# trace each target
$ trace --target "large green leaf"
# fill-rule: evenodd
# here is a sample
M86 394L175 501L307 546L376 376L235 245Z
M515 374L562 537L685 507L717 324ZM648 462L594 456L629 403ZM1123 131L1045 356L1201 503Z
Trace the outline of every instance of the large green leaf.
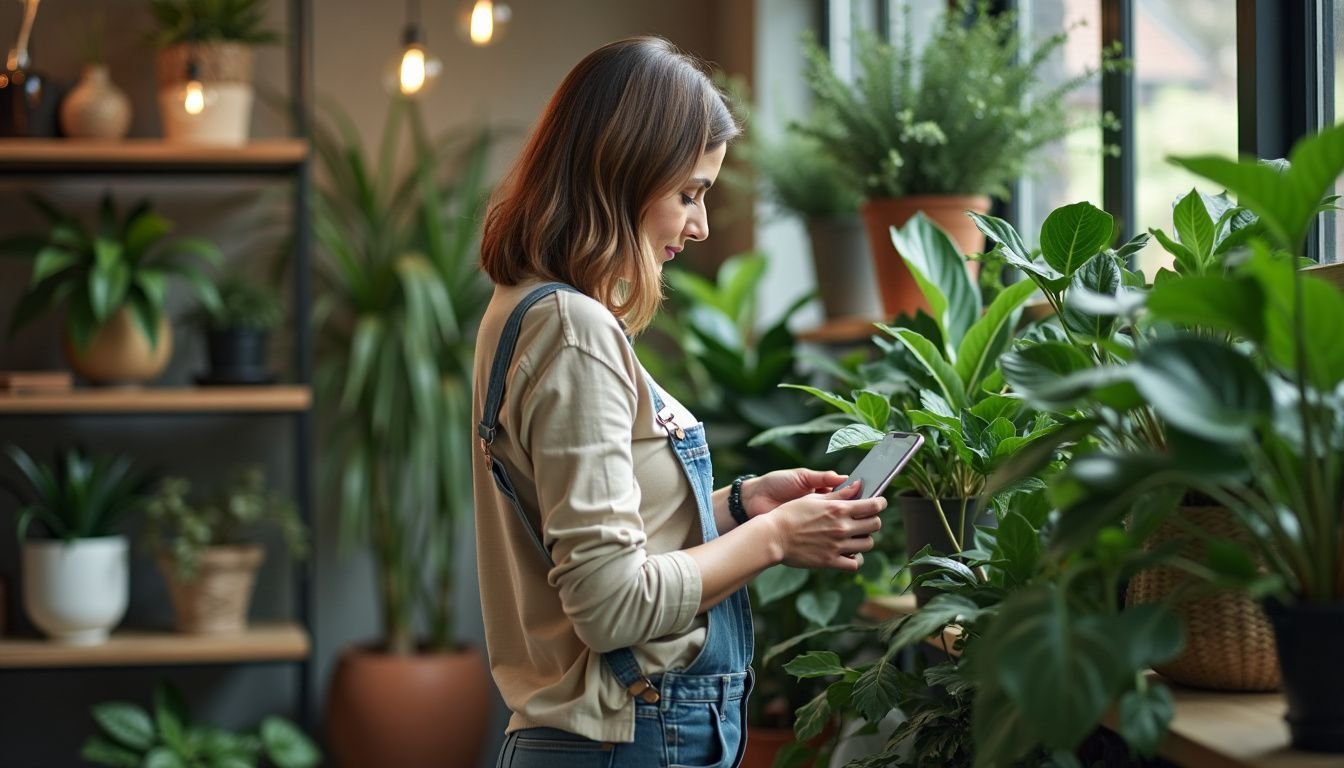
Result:
M975 661L977 676L993 675L1022 717L1045 747L1072 750L1094 729L1130 673L1121 640L1111 634L1111 627L1094 616L1072 614L1066 598L1051 585L1020 590L1007 597L980 643L980 657Z
M832 590L809 590L798 595L795 601L795 605L799 614L813 625L818 626L828 626L836 615L840 607L841 597L839 593Z
M847 668L841 661L839 655L832 651L813 651L794 658L784 665L785 670L795 676L803 679L841 675L845 673Z
M879 323L879 328L898 339L914 356L936 383L940 394L954 409L968 408L969 402L966 388L957 372L933 343L919 333L909 329L891 327Z
M91 711L92 717L106 735L122 746L137 750L148 750L155 742L154 724L150 716L142 707L126 702L107 702L94 705Z
M1112 239L1113 221L1111 215L1086 202L1080 202L1054 209L1047 217L1041 228L1041 250L1046 263L1066 277L1071 277L1081 266L1108 246Z
M935 596L917 612L905 617L896 628L889 641L888 652L911 646L941 631L950 624L973 621L983 613L983 609L964 595L945 593Z
M795 592L807 583L809 571L803 569L790 567L781 564L768 568L760 573L751 583L756 594L755 605L764 606Z
M1206 271L1211 262L1214 245L1215 231L1214 226L1215 220L1205 205L1203 197L1194 188L1179 200L1173 210L1173 226L1182 244L1188 248L1195 258L1200 272Z
M1001 570L1011 579L1010 584L1025 584L1033 575L1040 557L1041 547L1039 534L1022 515L1010 510L1000 521L996 534L995 542L998 551L995 566Z
M1018 233L1007 222L995 217L969 212L968 214L975 222L980 231L999 244L998 250L1009 264L1022 270L1031 276L1035 282L1052 285L1067 277L1050 265L1034 261Z
M888 714L899 706L900 682L901 670L889 659L890 652L874 663L855 680L851 696L851 702L860 715L870 722L875 723L880 721Z
M1118 703L1119 732L1134 750L1145 756L1154 755L1166 737L1170 723L1174 715L1174 701L1168 687L1152 681L1142 690L1132 690L1125 693Z
M881 430L885 429L892 410L890 401L887 397L875 392L862 390L855 393L855 408L866 424L874 429Z
M310 739L297 726L282 718L272 716L263 720L260 729L261 738L267 755L278 768L311 768L321 763L322 755Z
M848 448L871 448L883 439L885 433L862 424L852 424L838 430L832 435L827 448L828 453Z
M1032 282L1024 280L1007 287L996 296L983 316L974 323L964 336L956 354L955 369L967 392L978 391L985 378L999 363L993 354L996 348L993 342L1003 331L1016 323L1019 308L1034 293L1036 286Z
M972 281L967 271L964 258L948 235L921 212L917 212L901 229L892 227L890 231L892 242L920 287L933 318L938 321L947 348L952 351L958 348L965 334L980 316L982 307L978 288Z
M1152 289L1146 304L1153 317L1180 325L1229 332L1251 341L1262 341L1265 334L1264 293L1259 283L1249 278L1218 275L1196 275L1163 282Z
M53 245L41 248L35 256L33 269L29 285L36 286L47 278L81 262L79 257L65 248Z
M1086 340L1104 341L1111 338L1116 322L1114 315L1088 312L1084 303L1071 301L1077 294L1102 297L1113 297L1123 289L1120 267L1115 259L1103 253L1095 256L1074 273L1066 297L1062 321L1070 331Z
M1235 443L1250 439L1256 427L1271 417L1272 399L1263 376L1250 360L1229 346L1203 339L1190 337L1159 340L1143 351L1138 360L1128 367L1131 379L1153 409L1171 423L1192 434L1215 441Z
M1238 202L1255 213L1280 246L1297 254L1320 204L1344 169L1344 124L1340 124L1298 141L1290 153L1288 169L1282 173L1270 166L1251 160L1239 161L1213 156L1169 157L1171 162L1223 186L1236 195Z

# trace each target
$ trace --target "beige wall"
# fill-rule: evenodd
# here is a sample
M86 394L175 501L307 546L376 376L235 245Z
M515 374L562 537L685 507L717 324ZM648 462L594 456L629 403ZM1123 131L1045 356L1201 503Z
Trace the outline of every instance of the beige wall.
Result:
M432 126L446 127L484 121L519 130L495 160L497 174L510 163L521 139L568 68L598 44L629 34L658 32L693 52L745 72L752 66L751 0L687 0L676 3L637 0L515 0L513 26L496 48L472 49L451 28L455 3L422 1L428 46L443 58L447 71L424 105ZM112 189L125 204L148 195L184 234L209 236L221 245L229 261L256 273L283 243L289 203L283 185L232 180L52 179L0 180L0 237L41 226L22 196L35 190L76 211L91 212L101 191ZM260 419L0 419L0 442L16 441L41 454L78 440L104 450L129 452L167 470L204 480L242 458L263 459L282 483L289 473L288 433L283 421ZM0 737L6 764L65 764L86 734L88 703L114 697L147 700L155 675L127 672L9 675L0 702ZM387 98L380 84L382 68L398 47L403 9L401 3L360 0L315 0L315 90L350 113L367 141L376 137ZM35 64L58 80L72 81L79 74L78 32L101 13L106 33L106 55L114 81L129 93L135 109L132 136L159 135L152 83L152 54L142 41L150 22L144 0L44 0L31 45ZM315 694L321 696L336 653L347 644L375 637L377 629L372 581L366 558L337 553L334 515L319 513ZM255 723L263 713L285 710L294 680L282 671L213 669L176 671L171 676L187 687L200 717L234 727ZM0 368L60 367L57 320L49 318L10 340L0 332ZM133 567L132 621L165 624L169 616L159 579L142 556ZM13 502L0 495L0 577L10 584L9 619L22 623L17 598L17 551L8 527ZM716 227L715 236L688 259L709 265L752 243L750 221ZM278 558L262 573L255 614L284 617L290 608L285 571ZM459 600L463 633L479 643L479 615L470 546L464 546ZM204 363L199 343L185 326L164 384L187 384ZM0 259L0 325L7 325L9 312L29 272L23 263ZM284 50L275 46L259 51L257 82L262 88L283 89L287 77ZM0 1L0 48L9 48L17 32L19 3ZM283 135L283 118L264 106L254 117L255 135ZM271 1L275 27L283 27L285 2ZM188 303L179 297L169 304L181 311Z

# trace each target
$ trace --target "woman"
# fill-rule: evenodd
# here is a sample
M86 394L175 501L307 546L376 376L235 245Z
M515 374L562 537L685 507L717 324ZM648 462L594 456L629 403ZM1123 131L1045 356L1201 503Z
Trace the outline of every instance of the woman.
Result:
M478 333L474 406L481 441L474 465L479 578L492 674L512 714L499 766L736 766L744 744L744 699L750 687L751 621L744 585L766 568L779 563L855 571L872 542L885 501L854 499L857 488L831 492L844 478L836 473L797 469L742 479L714 492L703 428L690 413L647 377L627 338L647 326L661 299L661 267L687 243L707 238L706 197L738 128L719 93L693 60L660 38L638 37L609 44L588 55L561 83L486 219L481 262L496 288Z

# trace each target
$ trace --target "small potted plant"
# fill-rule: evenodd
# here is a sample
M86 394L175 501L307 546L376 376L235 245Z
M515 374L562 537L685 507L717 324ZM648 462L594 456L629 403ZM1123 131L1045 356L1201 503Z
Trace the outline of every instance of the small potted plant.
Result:
M266 384L275 380L275 375L267 370L267 346L269 334L283 319L282 305L276 294L235 274L224 279L219 285L219 303L201 303L193 319L205 336L210 367L208 373L197 378L199 384Z
M164 241L173 225L143 201L121 219L111 193L103 195L96 229L86 228L79 220L35 195L30 200L50 220L50 230L46 236L27 236L8 242L8 248L34 260L29 286L13 310L10 326L11 334L58 305L65 305L65 352L72 369L91 382L103 384L139 384L154 379L165 369L171 355L172 335L165 311L168 279L176 275L187 279L207 306L218 303L218 291L198 270L199 261L215 263L220 257L217 247L200 238L180 238Z
M21 541L24 608L31 622L56 642L75 645L95 645L105 641L111 629L124 618L128 597L127 538L114 532L117 523L144 503L151 486L151 477L134 469L129 457L91 457L77 448L58 453L51 465L37 463L23 449L11 444L5 452L30 486L27 492L9 484L9 489L20 502L17 538Z
M912 314L923 305L919 287L901 261L889 237L889 227L901 226L920 210L950 234L963 253L982 252L985 240L962 211L988 212L991 197L1006 197L1009 184L1029 169L1032 153L1073 129L1064 97L1095 75L1093 70L1061 82L1050 82L1042 70L1049 58L1066 44L1063 32L1035 43L1023 42L1013 13L992 13L986 0L964 0L950 5L922 48L915 46L908 14L905 40L888 45L871 34L855 35L856 75L851 83L840 78L826 54L814 41L806 44L807 65L805 75L816 106L825 118L803 127L803 131L819 140L861 186L865 200L861 212L866 224L886 315Z
M266 717L254 732L236 733L192 722L180 690L162 681L154 692L154 709L152 713L133 703L121 701L104 702L94 706L91 713L99 731L85 742L80 756L90 763L109 766L200 766L247 766L272 765L278 768L313 768L322 762L322 752L293 722L277 716Z
M190 482L178 477L165 478L146 507L147 522L144 538L168 584L179 632L193 633L223 633L244 631L256 573L264 558L264 547L248 536L267 524L279 527L292 556L300 558L307 556L307 533L293 503L267 488L264 472L258 466L238 469L229 485L211 498L192 501Z
M265 0L152 0L150 6L158 27L152 39L159 50L156 65L158 100L165 138L170 142L240 145L248 142L254 94L253 80L254 46L276 42L277 34L264 28Z

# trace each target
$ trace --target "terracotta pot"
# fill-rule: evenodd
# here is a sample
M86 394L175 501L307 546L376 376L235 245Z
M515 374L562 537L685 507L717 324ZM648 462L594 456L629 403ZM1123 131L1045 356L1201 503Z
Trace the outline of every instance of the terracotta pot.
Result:
M491 684L483 655L472 647L459 652L402 656L380 653L364 648L351 648L342 653L327 696L326 729L328 744L336 763L343 768L440 768L447 765L470 767L477 765L485 741L489 718Z
M131 106L126 94L110 80L107 67L102 64L91 64L85 66L80 80L62 102L59 113L62 130L68 137L104 140L118 140L126 135L131 119Z
M157 345L152 347L127 307L122 307L110 317L92 338L84 350L77 350L67 331L64 341L64 350L68 361L75 372L91 382L98 384L142 384L159 376L168 364L172 350L172 332L166 316L160 319Z
M157 557L157 564L167 583L175 613L175 625L179 632L197 634L234 633L244 631L248 623L248 613L257 573L264 559L265 551L259 544L209 547L202 553L195 577L187 582L178 578L175 560L165 554Z
M927 308L918 286L891 241L890 226L900 228L917 212L921 211L948 234L963 254L980 253L985 247L985 238L965 212L969 210L984 214L988 212L991 203L987 196L935 195L920 195L897 198L867 200L860 209L867 231L885 315L890 319L903 314L912 315L918 310ZM967 268L973 277L978 274L979 263L969 262Z

